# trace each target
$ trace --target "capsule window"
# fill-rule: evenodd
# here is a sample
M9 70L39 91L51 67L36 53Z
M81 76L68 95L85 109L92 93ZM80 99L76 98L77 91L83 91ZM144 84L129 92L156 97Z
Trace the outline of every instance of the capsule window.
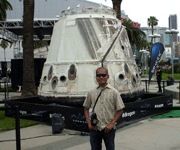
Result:
M75 65L71 65L68 72L68 76L69 80L74 80L76 77L76 70Z
M120 74L119 77L120 80L123 80L124 79L124 75L122 74Z
M52 77L53 71L53 67L51 66L48 73L48 79L49 81Z
M136 76L137 80L139 77L137 73Z
M125 62L124 68L126 73L129 73L129 69L127 64Z
M65 76L61 76L60 79L61 82L65 82L66 81L66 77Z
M54 90L56 87L58 82L58 78L57 77L53 77L52 82L52 89Z
M45 75L43 78L43 82L44 82L48 79L47 78Z
M136 80L134 76L132 78L132 84L135 88L136 84Z

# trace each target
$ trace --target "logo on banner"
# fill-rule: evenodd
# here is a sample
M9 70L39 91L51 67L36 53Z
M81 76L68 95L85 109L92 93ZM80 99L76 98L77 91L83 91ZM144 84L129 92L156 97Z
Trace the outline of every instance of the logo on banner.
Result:
M71 118L74 125L74 128L78 130L87 130L87 123L86 125L87 122L84 114L83 116L80 112L77 116L76 114L71 115Z
M173 99L171 98L167 100L166 105L168 106L172 106L173 103Z
M144 115L144 116L149 114L149 111L147 110L141 110L141 114ZM142 108L150 108L152 106L149 104L145 103L145 104L140 107Z
M164 107L164 104L157 104L153 107L156 108L160 108Z
M122 118L134 116L132 115L135 115L135 111L131 111L133 112L125 112L122 114Z
M164 45L160 43L155 43L152 48L151 53L150 67L149 74L149 82L150 82L153 75L159 62L162 55L164 51Z

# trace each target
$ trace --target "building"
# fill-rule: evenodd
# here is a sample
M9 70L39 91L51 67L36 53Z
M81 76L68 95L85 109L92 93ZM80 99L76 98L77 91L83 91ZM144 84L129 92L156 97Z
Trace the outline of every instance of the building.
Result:
M160 36L160 38L156 38L154 39L154 43L157 42L161 42L164 46L165 44L165 37L166 39L165 34L166 27L164 27L154 26L154 34L159 34ZM149 42L151 42L151 37L150 39L149 35L152 35L152 28L150 27L140 27L140 28L146 35L146 40Z
M171 15L169 17L169 27L170 31L172 29L177 29L177 15L175 14ZM177 42L177 34L174 34L173 37L173 42Z
M175 56L177 59L178 57L180 61L180 42L175 42L174 44L175 52L174 50Z
M169 34L165 34L165 46L170 47L171 45L170 38ZM169 30L169 28L166 28L166 30Z

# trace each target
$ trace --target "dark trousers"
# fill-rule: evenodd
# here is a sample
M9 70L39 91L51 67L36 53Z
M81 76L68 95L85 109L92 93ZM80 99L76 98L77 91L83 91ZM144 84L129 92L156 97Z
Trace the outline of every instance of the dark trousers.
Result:
M90 138L91 150L101 150L102 148L102 140L103 138L106 148L106 150L115 150L114 140L115 138L115 131L117 130L113 129L108 133L105 133L103 129L102 131L96 130L98 131L92 130L90 132Z
M157 80L159 91L160 93L162 91L161 86L161 80Z

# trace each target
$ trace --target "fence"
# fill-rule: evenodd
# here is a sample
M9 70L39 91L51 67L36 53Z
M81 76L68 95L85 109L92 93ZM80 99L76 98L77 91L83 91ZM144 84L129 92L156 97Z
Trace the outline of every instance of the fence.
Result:
M146 93L152 93L150 92L157 93L158 93L157 90L158 90L158 86L157 81L151 81L149 84L149 80L142 80L142 83L144 87ZM180 103L180 88L178 90L178 87L177 89L178 85L180 87L180 83L180 81L174 81L174 85L177 84L177 86L177 87L176 87L168 86L170 87L172 87L170 91L171 94L176 93L176 95L179 95L175 98L178 99L179 99L179 103ZM162 92L163 94L167 94L167 90L165 90L165 87L168 87L167 85L167 81L163 80L164 81L161 81Z

